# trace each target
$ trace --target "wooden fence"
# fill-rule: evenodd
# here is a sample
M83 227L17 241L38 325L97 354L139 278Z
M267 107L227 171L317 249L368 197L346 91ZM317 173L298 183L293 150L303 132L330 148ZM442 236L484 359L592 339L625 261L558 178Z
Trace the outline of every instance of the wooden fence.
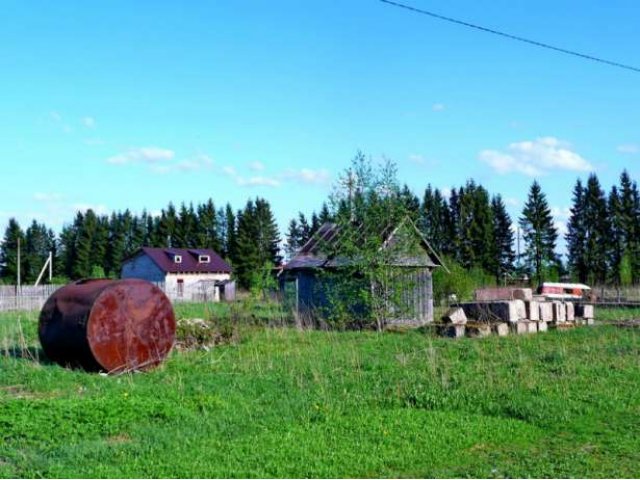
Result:
M0 311L29 310L39 310L43 305L49 296L58 289L62 285L52 285L24 286L18 287L14 285L5 285L0 287Z
M640 306L640 285L626 286L605 286L601 285L592 287L592 291L595 295L595 302L598 304L605 304L636 305Z
M63 285L16 286L11 285L0 286L0 312L22 310L37 310L41 309L48 297ZM199 302L232 301L236 298L235 282L228 282L222 285L210 283L190 286L180 289L167 287L164 282L153 282L164 291L172 303L185 302Z

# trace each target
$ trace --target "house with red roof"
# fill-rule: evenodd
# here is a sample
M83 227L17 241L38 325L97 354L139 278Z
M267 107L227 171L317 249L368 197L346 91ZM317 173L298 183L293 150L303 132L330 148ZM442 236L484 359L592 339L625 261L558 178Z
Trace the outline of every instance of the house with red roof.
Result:
M160 285L172 301L211 301L230 300L235 297L235 282L231 281L232 268L214 250L207 249L159 248L143 247L122 263L121 278L138 278L153 282Z

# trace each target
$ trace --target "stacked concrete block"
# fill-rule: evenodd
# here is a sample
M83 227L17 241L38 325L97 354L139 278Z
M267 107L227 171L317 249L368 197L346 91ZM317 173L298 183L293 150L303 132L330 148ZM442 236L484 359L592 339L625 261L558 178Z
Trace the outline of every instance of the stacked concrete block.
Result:
M593 305L577 304L570 302L555 300L548 300L543 296L533 295L531 289L506 288L484 289L476 294L477 299L481 297L486 299L462 304L458 307L450 309L442 319L445 324L438 327L441 335L452 337L484 337L492 333L499 336L504 336L510 333L521 334L545 332L550 328L562 330L573 328L577 325L593 324ZM495 296L505 296L510 294L510 299L494 299Z
M540 321L540 306L539 302L531 300L532 301L525 301L526 314L526 318L533 321Z
M465 303L461 305L467 317L475 319L482 322L503 321L512 323L518 321L522 313L521 308L518 303L523 301L494 301L490 302L481 302Z
M594 317L594 306L590 304L579 304L575 305L575 313L576 317L593 319Z
M556 323L562 323L566 322L566 308L564 303L560 301L552 301L553 320L552 321Z
M538 302L539 310L539 320L545 322L549 322L553 321L553 304L549 302Z
M443 323L463 325L467 323L467 317L463 309L459 307L455 307L448 310L446 314L442 318Z
M529 301L533 300L533 294L532 289L528 288L518 288L513 290L512 294L514 299L517 299L525 301Z
M509 333L509 324L507 323L493 323L495 324L491 324L491 328L492 332L498 336L507 336Z
M526 320L523 320L518 322L512 323L510 325L513 333L518 334L525 334L529 333L529 324L530 322Z

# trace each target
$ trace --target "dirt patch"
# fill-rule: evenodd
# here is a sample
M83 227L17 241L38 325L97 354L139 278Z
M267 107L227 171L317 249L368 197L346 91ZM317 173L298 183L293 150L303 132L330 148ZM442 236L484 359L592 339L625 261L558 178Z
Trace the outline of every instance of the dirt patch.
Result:
M113 445L117 445L131 442L131 438L128 434L124 433L114 435L106 438L105 440L107 444Z
M54 398L60 396L60 392L56 391L40 392L35 392L27 390L23 385L12 385L0 387L0 395L4 394L5 395L17 399L25 399L29 400L34 399L45 399Z

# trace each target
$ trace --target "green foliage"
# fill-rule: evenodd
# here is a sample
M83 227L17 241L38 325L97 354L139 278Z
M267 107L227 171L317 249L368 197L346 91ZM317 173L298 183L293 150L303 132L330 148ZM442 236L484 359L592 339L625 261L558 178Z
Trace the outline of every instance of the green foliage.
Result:
M259 276L263 275L261 269L266 263L278 264L281 259L279 255L279 234L276 222L268 202L260 198L256 198L255 201L249 200L243 211L238 214L237 221L236 248L233 263L237 280L240 286L246 289L251 288L255 272Z
M490 267L489 271L494 274L496 281L500 282L504 280L506 276L512 274L515 268L514 236L512 228L512 222L500 195L493 197L491 203L493 238L493 244L491 247L492 255L489 263Z
M0 477L158 478L216 478L457 477L623 478L635 476L640 459L640 428L637 421L640 333L606 326L536 335L453 341L419 333L327 332L274 328L247 329L240 343L222 344L205 351L174 352L164 364L149 373L107 377L71 370L0 351ZM0 345L16 343L18 315L0 315ZM37 352L36 315L21 318L26 344Z
M434 300L436 304L441 303L446 300L453 294L458 301L469 301L473 299L473 294L476 289L487 286L495 285L495 278L480 268L466 269L450 257L445 257L443 261L449 271L442 269L435 269L433 276L433 284Z
M21 254L20 264L18 269L18 243L24 248L24 233L15 218L11 218L6 229L0 249L0 271L3 278L14 284L16 283L17 275L19 268L22 274L25 267L25 258Z
M105 272L102 266L98 265L93 265L91 269L90 276L90 278L106 278Z
M632 284L633 277L632 264L630 256L626 251L622 256L619 266L619 275L620 285L624 286L628 286Z
M418 199L410 195L408 188L400 189L397 181L395 164L389 160L379 165L374 165L359 151L352 161L351 165L336 182L332 199L336 224L335 237L323 247L324 253L334 260L338 266L335 274L329 273L330 279L325 278L325 294L328 301L327 317L332 326L360 328L373 325L380 330L390 318L402 318L408 307L403 297L414 290L410 278L397 274L398 265L405 269L405 258L409 250L415 251L419 236L411 220L416 214ZM429 265L418 258L409 257L411 263L417 265Z
M278 285L276 278L273 272L274 264L269 261L263 263L261 268L255 269L252 273L250 284L250 291L255 298L266 299L270 297L273 293L277 291Z

